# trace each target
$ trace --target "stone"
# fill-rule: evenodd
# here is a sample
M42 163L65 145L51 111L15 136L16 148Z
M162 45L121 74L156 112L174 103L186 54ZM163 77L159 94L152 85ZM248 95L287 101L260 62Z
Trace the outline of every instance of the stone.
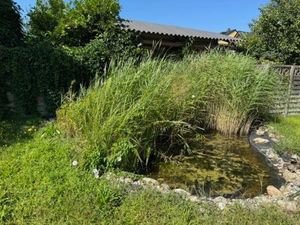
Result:
M124 183L128 184L132 184L133 182L133 180L132 179L127 177L127 178L124 179Z
M299 209L296 201L278 201L277 204L285 211L291 213L295 213L299 212Z
M192 195L188 192L182 189L174 189L173 191L178 194L185 196L189 196Z
M282 192L275 187L271 185L270 184L267 188L267 194L272 197L278 197L282 196Z
M290 163L287 167L288 170L293 173L296 173L297 169L297 165L291 164Z
M285 185L284 185L282 189L283 194L289 197L293 197L296 193L296 197L298 192L300 195L300 188L296 185L293 183L289 183Z
M142 183L144 183L146 185L154 186L158 186L159 184L160 183L156 180L151 178L145 177L143 178L142 179Z
M257 144L266 144L270 142L269 140L262 138L257 138L253 139L254 143Z
M200 202L200 200L197 196L193 195L189 197L189 200L192 202Z
M293 173L288 170L284 170L283 174L283 178L288 182L294 182L298 177L296 173Z
M131 184L136 187L141 187L142 185L140 181L135 181Z
M216 204L219 209L222 210L226 207L226 203L222 202L219 202Z
M259 128L260 129L256 130L256 135L261 136L263 136L265 133L265 131Z
M164 183L160 185L161 189L164 191L169 191L170 189L169 185Z
M272 141L276 143L280 142L279 141L279 139L275 138L271 138Z
M214 198L213 201L219 209L223 210L226 206L227 204L227 199L221 196Z
M298 163L299 161L299 156L295 154L291 155L290 159L291 157L291 163Z

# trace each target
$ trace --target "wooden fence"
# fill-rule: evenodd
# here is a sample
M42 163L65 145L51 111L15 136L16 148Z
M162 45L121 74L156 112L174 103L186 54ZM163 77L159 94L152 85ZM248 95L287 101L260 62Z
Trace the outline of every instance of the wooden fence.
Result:
M281 75L283 79L285 84L283 84L282 90L278 90L278 94L275 106L273 110L270 112L274 113L278 113L280 114L289 115L300 114L300 66L289 66L283 65L285 66L274 66L273 68Z

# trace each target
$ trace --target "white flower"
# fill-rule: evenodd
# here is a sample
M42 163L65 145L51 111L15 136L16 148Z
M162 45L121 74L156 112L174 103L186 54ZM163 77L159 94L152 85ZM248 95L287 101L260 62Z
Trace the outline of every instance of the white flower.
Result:
M93 171L92 171L95 178L99 178L99 170L97 169L93 169Z
M192 99L193 99L197 96L194 95L192 95Z
M117 159L118 162L121 162L122 158L120 155Z
M76 160L75 159L72 163L72 167L73 165L74 167L78 165L78 161Z

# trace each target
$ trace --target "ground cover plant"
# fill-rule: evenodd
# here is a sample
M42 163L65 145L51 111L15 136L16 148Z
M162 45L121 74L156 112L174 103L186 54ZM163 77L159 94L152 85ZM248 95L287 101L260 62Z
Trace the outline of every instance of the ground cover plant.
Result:
M300 153L300 117L298 116L294 116L282 117L283 116L276 118L274 122L270 123L272 130L276 134L280 137L280 140L278 146L278 150L284 152L282 151L286 151L294 153Z
M3 145L0 148L0 224L137 224L276 224L297 224L300 218L300 214L289 214L273 207L268 207L256 210L244 209L239 206L235 206L221 211L211 204L198 204L186 201L182 197L172 194L162 194L150 189L127 193L122 185L113 185L101 177L96 179L91 172L84 169L80 161L76 167L71 164L77 158L73 150L79 147L70 139L66 138L57 128L56 124L32 119L28 121L8 121L1 123L1 127L12 127L19 135L1 135ZM25 130L30 134L20 137ZM28 131L33 125L36 129Z
M160 60L147 59L136 65L134 61L124 62L111 65L107 80L102 84L98 79L93 86L82 92L79 98L75 99L69 98L58 112L58 124L61 130L78 141L82 148L78 154L88 167L103 169L114 167L135 171L142 167L146 167L149 161L154 158L159 158L163 155L169 155L189 152L188 138L206 129L216 130L226 135L239 135L246 134L253 120L267 112L273 101L273 92L279 83L278 76L274 75L268 68L257 68L255 59L230 52L222 53L213 51L199 56L189 56L181 61L176 62L164 59Z

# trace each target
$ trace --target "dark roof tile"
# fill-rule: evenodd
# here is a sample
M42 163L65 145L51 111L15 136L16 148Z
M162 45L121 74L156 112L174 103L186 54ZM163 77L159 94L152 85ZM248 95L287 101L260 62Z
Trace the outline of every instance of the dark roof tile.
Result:
M228 41L233 42L239 41L241 39L231 37L217 33L198 30L195 29L185 28L175 26L158 24L152 23L144 22L133 20L128 20L123 22L123 24L125 27L125 29L140 32L158 34L176 36L189 37L194 38L198 38L211 39Z

